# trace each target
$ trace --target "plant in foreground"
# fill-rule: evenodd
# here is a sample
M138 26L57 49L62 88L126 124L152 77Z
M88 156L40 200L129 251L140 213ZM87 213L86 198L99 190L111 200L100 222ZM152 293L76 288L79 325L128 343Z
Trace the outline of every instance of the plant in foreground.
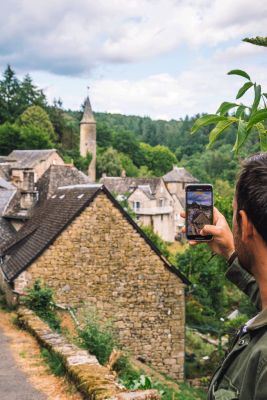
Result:
M42 287L40 278L35 281L32 288L28 289L24 289L27 296L20 299L23 303L23 305L33 311L42 319L48 323L51 328L57 330L61 330L61 320L57 317L55 309L56 304L53 298L54 293L53 289L48 288L45 282Z
M43 348L42 349L40 355L43 360L43 364L48 367L48 371L59 377L65 376L66 372L66 370L64 366L63 361L62 355L52 352L50 353L47 349Z
M158 389L158 385L162 384L161 383L160 381L154 382L153 382L151 376L141 375L138 379L132 380L128 383L127 388L131 390L141 389L145 390L150 389ZM164 393L164 390L160 390L159 393L159 397L162 397ZM124 381L120 379L120 383L125 384L125 382Z

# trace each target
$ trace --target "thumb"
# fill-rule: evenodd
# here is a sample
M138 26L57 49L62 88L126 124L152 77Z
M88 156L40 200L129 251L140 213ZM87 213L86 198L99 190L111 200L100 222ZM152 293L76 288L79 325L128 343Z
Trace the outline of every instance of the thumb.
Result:
M216 235L217 231L217 227L213 225L205 225L201 231L200 234L205 236L208 235Z

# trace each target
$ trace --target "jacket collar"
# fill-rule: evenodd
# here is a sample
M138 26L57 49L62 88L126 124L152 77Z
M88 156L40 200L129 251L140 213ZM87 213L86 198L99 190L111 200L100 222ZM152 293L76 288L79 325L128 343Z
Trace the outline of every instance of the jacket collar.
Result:
M265 307L260 313L257 317L252 323L251 325L247 327L247 331L248 331L260 328L266 325L267 325L267 307Z

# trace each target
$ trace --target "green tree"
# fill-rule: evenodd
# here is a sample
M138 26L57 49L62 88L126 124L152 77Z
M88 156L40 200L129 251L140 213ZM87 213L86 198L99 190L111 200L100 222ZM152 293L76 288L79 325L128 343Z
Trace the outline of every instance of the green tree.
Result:
M0 81L0 97L1 101L0 106L0 123L4 123L5 121L14 122L16 117L17 111L17 97L19 89L19 82L16 77L15 73L8 64L7 68L3 74L3 80Z
M128 177L135 177L139 176L139 172L138 168L134 165L132 160L126 155L122 153L120 153L119 156L121 163L122 168L125 169L126 175Z
M53 143L51 143L49 136L46 132L44 132L37 128L33 125L18 127L17 125L11 125L8 121L6 123L0 126L0 155L9 155L13 150L17 150L19 149L24 150L28 150L49 149L53 148Z
M21 144L21 140L20 129L17 125L12 125L8 122L4 123L6 124L0 125L0 154L4 156L6 156L10 154L15 148L20 148Z
M49 106L45 108L48 114L49 118L54 130L55 136L59 142L62 142L64 133L67 129L67 125L62 107L62 102L60 98L58 100L54 99L53 102L53 106Z
M32 150L51 149L54 147L52 142L50 141L50 137L48 133L42 131L35 126L33 125L27 125L29 126L24 126L20 127L21 144L15 147L14 149Z
M41 107L37 106L31 106L20 115L16 122L17 125L20 126L34 125L35 126L44 132L48 133L52 141L56 141L57 138L55 134L53 126L50 120L48 115Z
M64 156L65 163L70 164L72 159L76 168L81 171L85 173L87 173L88 169L93 157L91 153L87 150L87 154L86 157L82 157L80 154L79 150L67 150Z
M173 153L165 146L161 146L159 145L155 147L151 147L150 145L141 143L141 147L145 153L145 164L147 165L148 169L152 171L155 176L161 176L172 170L174 164L180 165L177 159Z
M97 178L101 177L102 173L106 173L109 177L116 176L121 176L122 168L120 159L117 150L113 149L114 148L110 148L101 156L97 156L96 163Z
M129 156L137 167L139 167L144 164L144 152L143 152L139 142L134 134L128 131L124 130L120 130L119 132L114 134L113 145L114 149L118 150L118 152L123 153Z
M112 147L113 141L113 134L112 130L108 124L107 122L102 122L104 123L98 122L96 126L96 135L97 145L102 148L106 149L110 147Z

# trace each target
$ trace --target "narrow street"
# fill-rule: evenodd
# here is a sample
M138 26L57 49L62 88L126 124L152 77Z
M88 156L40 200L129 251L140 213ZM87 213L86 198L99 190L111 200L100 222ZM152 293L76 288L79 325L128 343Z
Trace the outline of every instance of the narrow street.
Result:
M9 347L11 342L11 339L5 335L3 330L0 326L0 394L1 400L45 400L46 396L42 393L35 389L27 380L27 375L19 370Z

